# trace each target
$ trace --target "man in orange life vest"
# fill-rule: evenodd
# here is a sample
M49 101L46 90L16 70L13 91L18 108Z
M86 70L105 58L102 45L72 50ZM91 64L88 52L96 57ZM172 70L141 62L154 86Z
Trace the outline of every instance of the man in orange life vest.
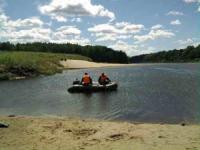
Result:
M90 76L89 77L88 73L85 73L81 81L82 85L87 86L92 84L92 80Z
M99 84L104 85L108 84L110 81L110 79L103 73L102 73L98 80Z

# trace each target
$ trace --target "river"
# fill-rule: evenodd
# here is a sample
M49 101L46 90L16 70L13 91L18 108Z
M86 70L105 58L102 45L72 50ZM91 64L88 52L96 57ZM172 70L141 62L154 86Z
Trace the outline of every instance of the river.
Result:
M194 64L144 64L136 66L128 67L99 68L93 69L69 70L62 73L51 76L43 76L31 79L11 81L6 81L0 82L0 115L8 115L12 114L19 115L44 116L64 116L71 117L92 118L110 120L118 120L134 122L161 123L178 123L183 122L200 123L200 64ZM84 72L88 72L96 81L101 72L105 72L112 80L118 82L119 86L116 92L86 94L71 94L66 90L71 86L72 82L76 77L80 79Z

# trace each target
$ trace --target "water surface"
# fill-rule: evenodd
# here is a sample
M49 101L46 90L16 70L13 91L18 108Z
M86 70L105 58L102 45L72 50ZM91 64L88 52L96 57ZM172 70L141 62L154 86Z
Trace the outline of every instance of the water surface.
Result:
M0 82L0 115L6 115L13 114L20 115L47 116L45 115L78 117L87 118L92 118L114 120L121 120L141 122L148 122L155 123L159 122L168 123L177 123L185 121L193 123L200 123L200 64L151 64L149 65L144 65L129 67L103 68L93 69L71 70L65 71L61 74L57 74L52 76L45 76L32 79L13 81L8 81ZM92 76L94 80L97 80L97 76L102 72L107 73L111 79L119 83L118 92L86 94L71 94L67 92L67 88L69 88L72 82L76 77L80 79L84 72L88 72Z

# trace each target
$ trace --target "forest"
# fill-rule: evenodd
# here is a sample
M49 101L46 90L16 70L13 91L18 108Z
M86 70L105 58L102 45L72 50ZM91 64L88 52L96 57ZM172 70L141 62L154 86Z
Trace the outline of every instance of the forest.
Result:
M195 47L193 46L188 46L187 48L178 50L174 49L174 50L167 51L163 51L155 53L139 55L140 56L134 56L130 58L130 62L133 63L146 63L150 62L157 63L162 62L160 63L175 62L199 62L200 60L200 45L199 45Z
M126 53L122 51L116 51L112 49L105 46L90 46L92 45L81 46L77 44L73 44L69 43L65 44L47 43L36 42L34 43L21 43L13 44L9 42L1 42L0 45L0 51L20 51L43 52L59 53L68 54L76 54L88 57L92 59L93 61L98 62L119 63L146 63L151 62L156 63L163 62L161 63L174 62L199 62L200 60L200 45L196 46L197 47L191 46L189 46L184 49L177 50L177 49L166 51L156 52L158 53L144 54L130 57L126 55Z
M72 44L68 43L66 44L46 43L34 42L36 43L21 43L13 44L9 42L1 42L0 45L0 51L20 51L43 52L59 53L70 54L76 54L88 57L92 59L93 61L98 62L118 63L127 63L129 62L129 58L124 51L116 51L110 48L108 48L104 46L92 46L88 45L84 46L81 46L77 44Z

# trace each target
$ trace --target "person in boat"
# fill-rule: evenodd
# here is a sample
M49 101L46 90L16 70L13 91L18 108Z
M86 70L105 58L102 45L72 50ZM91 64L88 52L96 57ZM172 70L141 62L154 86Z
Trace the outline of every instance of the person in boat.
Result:
M89 73L85 73L83 76L81 81L82 85L87 86L91 85L92 83L92 78L87 74Z
M111 82L111 80L103 73L102 73L99 78L98 80L99 84L104 85L105 85Z
M73 81L73 85L80 85L81 83L78 79L77 77L75 81Z

